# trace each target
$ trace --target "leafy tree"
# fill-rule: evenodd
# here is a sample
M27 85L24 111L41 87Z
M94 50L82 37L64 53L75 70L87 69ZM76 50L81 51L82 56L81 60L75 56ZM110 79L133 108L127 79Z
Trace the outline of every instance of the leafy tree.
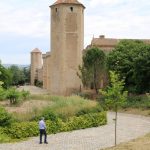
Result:
M141 93L148 92L150 89L150 45L148 45L140 41L130 40L122 40L116 47L113 51L109 53L107 60L107 62L109 70L111 70L115 71L120 74L121 78L125 78L125 86L128 90L130 92Z
M9 88L7 91L7 98L10 100L10 104L19 104L17 103L21 102L22 99L21 98L22 94L21 96L21 92L17 91L16 88L12 87L13 88Z
M83 65L80 69L81 74L80 77L81 78L84 85L89 84L89 82L92 82L94 86L94 88L97 94L98 92L98 87L100 80L100 78L103 73L103 71L105 67L105 57L106 59L105 53L101 50L97 48L94 47L90 49L85 52L85 55L83 55Z
M88 67L87 69L84 65L80 66L79 67L79 72L77 72L78 77L80 78L84 87L85 88L89 87L92 81L91 78L92 78L92 74L91 73L89 69L88 71Z
M30 83L30 67L24 67L23 70L23 72L25 79L24 78L25 83Z
M17 67L19 66L13 65L9 68L9 69L12 74L12 79L13 81L12 85L17 85L21 84L21 85L25 83L25 76L22 68Z
M123 91L124 89L124 80L120 80L119 75L112 71L110 71L110 86L108 86L108 88L104 91L105 90L100 90L100 93L104 96L104 100L107 107L111 107L115 112L115 146L117 142L116 138L117 140L117 116L118 108L123 105L125 101L127 98L127 91Z
M10 72L10 71L0 64L0 81L4 82L3 83L2 86L3 88L7 88L11 85L12 81L12 76Z

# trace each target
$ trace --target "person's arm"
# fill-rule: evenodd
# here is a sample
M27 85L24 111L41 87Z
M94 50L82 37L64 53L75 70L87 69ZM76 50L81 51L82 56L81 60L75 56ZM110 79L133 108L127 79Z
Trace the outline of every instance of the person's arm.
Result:
M43 122L44 129L46 129L46 125L44 121Z

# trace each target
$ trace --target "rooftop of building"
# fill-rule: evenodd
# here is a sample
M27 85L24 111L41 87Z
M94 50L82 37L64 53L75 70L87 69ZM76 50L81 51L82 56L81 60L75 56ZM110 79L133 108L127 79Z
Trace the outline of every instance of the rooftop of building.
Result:
M85 6L77 0L57 0L54 4L50 5L52 6L60 4L73 4L82 5L84 8Z
M101 35L97 38L94 38L94 36L91 42L91 45L95 45L106 46L104 45L111 46L116 46L121 40L125 40L123 39L109 38L105 38L105 35ZM129 40L140 40L148 44L150 44L150 39L126 39Z
M41 53L41 51L37 48L36 48L32 50L31 53Z

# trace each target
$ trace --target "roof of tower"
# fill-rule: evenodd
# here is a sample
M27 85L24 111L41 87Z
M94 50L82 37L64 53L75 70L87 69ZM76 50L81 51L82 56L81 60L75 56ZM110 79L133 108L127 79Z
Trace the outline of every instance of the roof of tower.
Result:
M73 4L82 5L85 9L85 6L77 0L57 0L54 4L50 5L52 6L60 4Z
M41 51L37 48L36 48L32 50L31 53L41 53Z

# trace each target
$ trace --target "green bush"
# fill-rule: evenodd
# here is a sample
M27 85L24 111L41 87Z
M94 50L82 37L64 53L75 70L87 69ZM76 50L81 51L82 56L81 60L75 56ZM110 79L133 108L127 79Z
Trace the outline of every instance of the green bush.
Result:
M2 107L0 105L0 126L3 126L1 127L5 126L4 127L10 125L11 124L13 120L11 115Z
M84 115L77 117L75 116L70 118L65 122L64 122L60 119L59 119L56 121L49 121L51 120L46 121L47 131L48 134L61 132L62 131L69 131L73 130L82 129L90 127L95 127L101 125L103 125L107 123L106 112L102 112L100 113L93 113ZM10 127L4 128L4 133L11 137L12 138L19 139L28 137L37 136L39 132L38 127L38 123L36 122L24 122L20 123L12 123Z
M4 129L2 128L0 128L0 143L10 142L11 138L7 135L4 133Z
M123 108L135 108L146 109L150 109L150 99L145 95L138 95L140 96L136 95L131 95L133 96L128 96L126 103L123 105Z
M26 100L30 98L30 92L28 91L22 90L21 93L21 97L24 99L22 100Z
M66 129L66 125L68 127L69 131L72 130L83 129L92 127L96 127L100 125L103 125L107 123L106 114L106 112L103 112L99 113L94 113L86 114L78 117L74 117L76 116L70 118L66 123L65 127Z
M97 107L88 108L84 108L80 110L76 113L76 116L78 116L91 113L96 113L104 111L103 110L103 108L99 105L95 106Z
M41 117L44 117L45 120L55 121L54 122L58 120L58 116L48 108L47 108L44 110L43 111L41 114L41 115L36 116L31 119L31 121L37 121L41 119Z
M25 122L17 123L18 122L11 124L11 126L7 128L4 129L4 132L12 138L19 139L28 137L37 136L39 131L38 130L38 126L37 122Z
M4 90L1 86L0 88L0 101L3 100L7 99L6 98L6 90Z
M18 89L15 88L13 87L7 90L7 98L10 100L10 104L17 104L21 102L22 101L20 92L16 90Z

